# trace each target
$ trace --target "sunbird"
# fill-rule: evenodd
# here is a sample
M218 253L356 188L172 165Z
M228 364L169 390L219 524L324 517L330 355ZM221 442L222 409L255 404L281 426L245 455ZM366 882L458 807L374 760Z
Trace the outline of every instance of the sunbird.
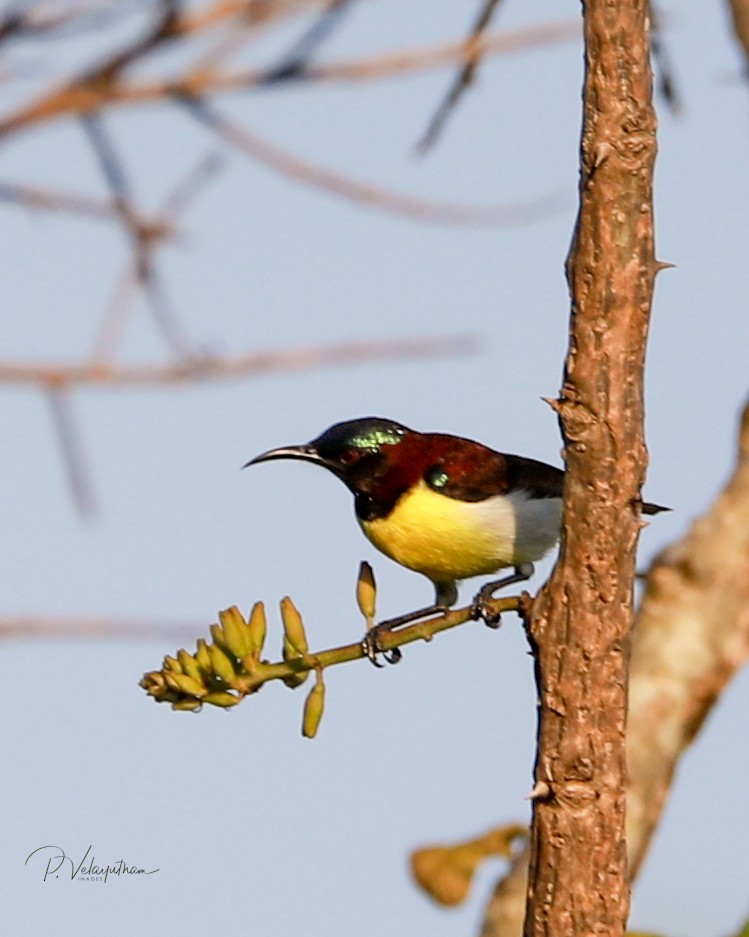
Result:
M246 466L279 459L296 459L320 465L338 477L353 493L356 518L364 534L375 547L396 562L427 577L435 587L435 604L376 626L386 630L451 607L457 602L459 581L512 568L513 573L482 588L481 595L488 596L501 587L531 578L535 564L558 542L560 531L564 470L539 461L517 455L501 453L470 439L442 433L420 433L387 418L365 417L335 424L307 444L276 448L255 457ZM668 509L655 504L640 503L643 514L655 514Z

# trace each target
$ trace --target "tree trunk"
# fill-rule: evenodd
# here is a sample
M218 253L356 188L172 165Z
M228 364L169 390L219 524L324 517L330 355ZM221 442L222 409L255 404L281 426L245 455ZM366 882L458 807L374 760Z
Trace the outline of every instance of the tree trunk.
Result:
M643 433L643 368L656 264L653 246L652 180L656 148L646 0L589 0L583 3L586 62L581 160L580 209L567 267L572 304L569 349L560 399L555 402L566 446L567 473L560 559L535 604L528 634L534 647L540 701L538 743L525 937L623 936L629 905L624 831L625 809L625 742L629 639L636 544L640 527L639 500L647 459Z

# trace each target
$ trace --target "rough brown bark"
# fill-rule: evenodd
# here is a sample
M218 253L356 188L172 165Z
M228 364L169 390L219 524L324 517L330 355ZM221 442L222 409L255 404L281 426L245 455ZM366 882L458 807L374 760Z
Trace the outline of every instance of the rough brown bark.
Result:
M685 536L663 551L655 560L648 576L648 584L635 621L631 665L629 720L627 739L627 838L630 882L636 877L664 807L678 762L731 679L749 659L749 402L743 412L739 435L739 448L735 471L722 493L704 516L696 520ZM526 849L514 859L506 876L499 882L486 910L480 937L520 937L523 930L528 859Z
M710 510L695 522L685 536L663 551L654 561L635 624L632 650L628 736L627 835L630 881L636 877L663 809L678 762L731 679L749 659L749 402L742 415L737 462L732 477ZM521 937L523 925L528 858L526 849L514 859L506 876L499 882L487 908L480 937Z
M652 180L656 148L646 0L589 0L583 3L586 65L581 160L580 211L567 267L572 303L569 350L558 410L566 445L567 477L560 558L549 582L536 601L529 634L535 650L540 701L538 750L525 937L624 934L629 904L624 833L627 660L636 543L640 526L638 504L646 463L643 429L643 365L656 264L653 249Z

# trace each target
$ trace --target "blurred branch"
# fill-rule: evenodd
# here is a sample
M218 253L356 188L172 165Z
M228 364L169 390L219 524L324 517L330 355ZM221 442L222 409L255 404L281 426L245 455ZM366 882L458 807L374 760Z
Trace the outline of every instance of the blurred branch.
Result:
M737 463L731 478L713 505L684 536L654 559L633 629L629 695L627 813L626 821L630 879L636 878L668 796L677 765L729 683L749 658L749 402L741 419ZM527 849L498 884L486 910L480 937L521 937L527 884Z
M91 365L100 364L112 356L123 332L138 288L142 288L151 301L152 313L162 330L167 330L171 319L176 319L176 313L167 312L166 319L156 291L161 287L154 264L153 253L156 246L174 238L176 222L203 190L207 184L223 166L223 160L219 154L210 151L169 192L153 218L138 221L133 206L128 206L126 226L132 233L133 225L137 225L133 235L133 253L116 283L112 297L105 311L96 334L90 359ZM185 359L196 355L179 327L175 336L169 332L172 347L181 347ZM161 303L169 301L163 296Z
M638 615L632 657L633 672L630 687L630 718L634 726L628 737L629 788L627 814L627 836L632 876L638 872L666 801L678 761L692 741L728 683L749 658L749 402L744 408L739 431L737 463L731 478L709 511L695 522L684 537L664 550L653 562Z
M654 0L650 0L651 51L657 83L657 91L673 114L678 115L682 109L682 103L669 50L665 40L662 19L659 9Z
M0 136L24 129L43 121L118 105L138 105L161 102L170 97L182 95L198 96L267 87L269 83L279 83L273 69L251 69L223 71L213 67L189 71L182 77L144 83L116 81L94 82L90 75L68 84L64 89L54 89L0 121ZM565 20L554 23L541 24L482 38L468 45L464 41L438 44L348 60L308 66L285 77L284 82L315 84L373 80L442 67L474 57L515 53L553 44L580 41L580 25L578 20Z
M294 46L286 55L283 62L274 68L268 75L266 79L266 85L285 80L305 72L309 65L311 58L332 33L352 4L353 0L328 0L326 7L319 16L297 41Z
M183 641L193 640L200 631L200 624L191 625L153 620L84 615L80 616L66 616L23 615L0 617L0 640L56 639L61 640L79 639L129 641L155 641L162 642L166 640Z
M435 144L442 132L449 117L463 96L475 79L481 56L479 43L486 31L500 0L485 0L472 29L471 33L465 44L465 60L446 95L430 122L417 147L421 153L425 153Z
M745 76L749 76L749 0L728 0L728 4L731 17L734 34L742 50L744 58L744 68Z
M266 88L284 83L311 84L371 80L465 61L469 76L481 55L502 54L580 38L577 21L546 24L486 37L491 3L477 25L471 42L445 43L327 63L315 63L323 44L353 5L353 0L206 0L200 6L179 0L145 0L137 5L103 1L20 3L0 15L0 36L9 77L16 73L14 54L26 55L51 39L97 38L59 58L47 55L38 61L33 99L28 96L0 121L0 133L7 137L51 119L68 117L79 120L111 195L109 200L13 182L0 183L0 202L115 221L129 241L130 253L102 315L88 360L72 363L0 361L0 382L39 386L48 393L70 486L80 511L89 512L94 504L91 483L66 390L75 386L154 386L201 380L228 379L363 361L462 354L475 347L467 337L385 341L228 356L207 355L192 340L181 323L158 265L158 249L175 238L177 218L216 169L215 157L202 162L174 187L155 214L141 210L124 156L108 123L111 105L153 102L172 106L177 100L216 135L252 159L290 178L362 204L423 222L473 227L521 224L549 216L561 206L555 194L521 203L489 206L437 202L393 192L306 161L228 120L205 99L209 93ZM142 296L158 331L177 360L161 365L122 365L113 361L129 319ZM230 56L282 21L285 28L300 26L288 52L271 67L233 67ZM4 85L16 92L11 78Z
M20 183L0 182L0 201L28 209L79 214L93 219L109 221L119 221L120 217L117 207L111 200L98 199L89 195L56 190ZM143 223L142 218L139 223Z
M35 385L46 387L69 387L77 385L128 387L163 385L196 381L261 377L269 374L308 370L316 368L356 364L371 361L387 361L473 354L478 348L478 341L467 334L421 338L386 339L281 349L276 351L256 352L238 356L206 357L162 365L122 366L111 364L86 363L77 365L0 362L0 383Z
M350 177L300 158L228 119L202 100L191 97L180 97L180 101L193 116L224 140L254 160L297 181L306 183L335 195L422 222L472 227L483 226L514 226L539 220L552 214L561 207L559 195L551 194L532 200L512 204L472 206L459 203L436 202L396 193Z
M80 517L89 520L96 512L96 500L91 472L86 458L81 435L71 401L64 389L51 387L47 394L55 432L64 463L68 485L72 498Z
M111 192L114 205L121 219L123 229L129 234L133 253L133 272L148 301L153 321L163 338L178 357L187 358L192 354L193 344L180 322L179 318L164 289L154 261L153 248L156 240L154 227L140 224L134 208L133 194L122 162L98 112L91 112L82 116L81 121Z

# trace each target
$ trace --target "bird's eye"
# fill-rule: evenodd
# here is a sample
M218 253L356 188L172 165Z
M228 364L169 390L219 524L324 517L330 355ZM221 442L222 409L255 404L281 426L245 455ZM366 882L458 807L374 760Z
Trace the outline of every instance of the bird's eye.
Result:
M353 449L349 449L343 451L340 455L338 461L345 466L349 466L355 463L359 457L358 451Z
M429 469L426 475L426 481L429 486L434 489L437 490L443 489L447 484L449 480L449 476L441 466L436 466L430 469Z

